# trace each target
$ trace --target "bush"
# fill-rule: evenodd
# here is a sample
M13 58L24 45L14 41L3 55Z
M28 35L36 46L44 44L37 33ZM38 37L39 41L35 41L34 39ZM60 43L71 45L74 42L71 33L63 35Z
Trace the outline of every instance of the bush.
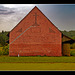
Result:
M9 46L4 46L2 52L3 50L3 55L8 55L9 53Z
M75 56L75 50L71 50L70 53L71 56Z
M3 51L0 50L0 55L3 55Z

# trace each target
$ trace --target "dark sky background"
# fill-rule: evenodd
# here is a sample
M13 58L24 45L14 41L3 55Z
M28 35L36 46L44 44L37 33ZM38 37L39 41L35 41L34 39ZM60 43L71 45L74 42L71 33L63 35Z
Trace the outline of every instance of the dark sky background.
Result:
M65 30L70 31L71 30L75 30L75 4L0 4L0 33L3 29L5 31L9 31L15 27L20 21L21 20L36 6L42 11L53 24L57 27L58 27L59 30Z

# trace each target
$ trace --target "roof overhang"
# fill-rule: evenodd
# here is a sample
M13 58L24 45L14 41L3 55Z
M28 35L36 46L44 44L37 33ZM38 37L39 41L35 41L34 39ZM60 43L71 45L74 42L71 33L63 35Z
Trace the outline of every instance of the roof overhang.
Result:
M75 43L75 40L63 34L62 33L62 38L65 37L70 40L62 41L62 43L71 43L69 44Z

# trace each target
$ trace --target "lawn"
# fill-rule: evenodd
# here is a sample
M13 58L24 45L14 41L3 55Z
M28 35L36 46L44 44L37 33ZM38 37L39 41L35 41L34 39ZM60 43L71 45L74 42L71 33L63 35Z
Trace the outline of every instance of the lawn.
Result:
M69 56L56 57L37 57L39 56L31 57L14 57L4 56L0 56L0 62L40 62L44 63L42 62L55 63L75 63L75 57L73 56L67 57Z
M62 70L60 71L66 70L64 71L69 70L71 70L69 71L75 70L75 57L73 56L67 57L69 56L55 57L35 57L37 56L33 57L14 57L4 56L0 56L0 71L58 71Z
M0 71L75 71L75 63L0 63Z

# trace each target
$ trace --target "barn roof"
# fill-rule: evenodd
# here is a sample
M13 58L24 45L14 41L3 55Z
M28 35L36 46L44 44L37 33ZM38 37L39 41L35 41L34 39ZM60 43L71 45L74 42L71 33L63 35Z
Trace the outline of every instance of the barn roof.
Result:
M75 43L75 40L67 36L62 33L62 43L71 43L69 44Z

